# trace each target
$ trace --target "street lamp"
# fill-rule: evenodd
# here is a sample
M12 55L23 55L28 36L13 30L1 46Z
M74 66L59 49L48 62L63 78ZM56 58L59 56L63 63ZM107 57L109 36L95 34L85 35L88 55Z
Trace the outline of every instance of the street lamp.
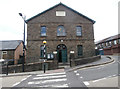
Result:
M26 19L25 21L26 17L27 16L23 16L22 13L19 13L19 14L22 18L24 21L24 31L23 44L23 55L22 66L22 70L24 73L24 67L25 55L25 27Z

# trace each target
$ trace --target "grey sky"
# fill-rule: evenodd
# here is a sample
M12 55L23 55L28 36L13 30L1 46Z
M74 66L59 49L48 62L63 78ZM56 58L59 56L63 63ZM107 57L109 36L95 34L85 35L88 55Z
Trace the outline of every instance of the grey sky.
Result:
M27 19L39 13L40 13L45 10L61 2L66 5L77 11L90 18L96 21L96 22L94 25L94 31L95 41L97 41L110 36L115 35L118 33L118 4L119 0L1 0L0 3L0 12L1 10L0 19L0 40L22 40L23 38L23 22L22 18L17 14L20 13L20 12L25 14Z

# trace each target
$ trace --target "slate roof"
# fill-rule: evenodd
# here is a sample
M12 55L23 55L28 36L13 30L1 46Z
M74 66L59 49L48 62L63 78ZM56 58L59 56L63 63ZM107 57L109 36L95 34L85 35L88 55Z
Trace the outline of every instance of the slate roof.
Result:
M32 17L25 21L28 22L33 19L47 12L47 11L51 10L56 7L61 5L67 8L81 16L87 19L93 23L94 25L95 21L80 13L75 10L74 10L71 8L62 3L60 3L56 5L40 13Z
M0 41L0 50L15 50L19 45L22 41L23 40L7 40L5 41Z
M117 39L120 39L120 34L116 34L118 35L111 36L102 40L101 40L97 42L94 43L97 44L98 44L110 41Z

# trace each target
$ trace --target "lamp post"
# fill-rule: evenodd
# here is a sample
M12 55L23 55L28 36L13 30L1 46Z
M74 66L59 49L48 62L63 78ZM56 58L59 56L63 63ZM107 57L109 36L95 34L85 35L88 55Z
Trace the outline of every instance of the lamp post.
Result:
M24 68L25 56L25 27L26 19L25 21L26 17L27 16L23 16L22 13L19 13L19 14L22 18L24 21L24 30L23 43L23 55L22 66L22 70L24 73Z
M44 61L44 72L45 74L46 65L45 64L46 52L46 43L48 43L44 40L43 42L44 46L44 51L43 49L44 55L43 54Z

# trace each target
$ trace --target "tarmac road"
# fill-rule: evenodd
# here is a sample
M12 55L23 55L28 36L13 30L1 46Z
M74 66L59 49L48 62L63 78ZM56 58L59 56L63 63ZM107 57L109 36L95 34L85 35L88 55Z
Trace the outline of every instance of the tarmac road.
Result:
M112 57L115 61L112 63L100 66L93 67L89 68L82 69L74 71L76 74L77 76L78 74L78 78L81 78L85 85L89 87L118 87L118 77L120 74L118 71L119 70L118 67L118 60L120 57L116 56L112 56Z

